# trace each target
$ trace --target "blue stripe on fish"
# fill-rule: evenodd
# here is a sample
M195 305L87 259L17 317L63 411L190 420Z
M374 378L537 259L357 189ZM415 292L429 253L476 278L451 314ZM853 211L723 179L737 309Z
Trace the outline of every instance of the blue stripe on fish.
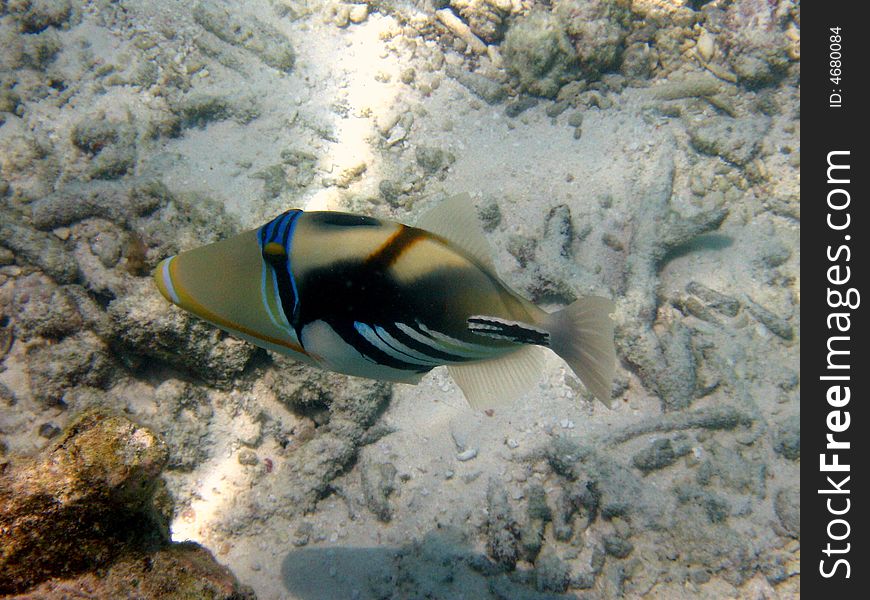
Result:
M285 243L285 247L287 250L287 270L289 274L294 298L293 315L293 322L298 321L299 307L299 295L296 280L291 268L290 261L292 241L298 221L302 211L296 211L288 227Z
M440 360L437 358L419 351L401 342L393 335L380 326L376 326L375 331L382 340L399 351L407 355L422 361L426 364L439 365L444 364L444 360Z
M302 211L297 209L292 209L277 217L259 229L258 238L260 246L264 259L271 267L272 282L278 296L275 300L286 320L287 325L296 329L298 324L299 302L299 293L292 270L290 260L293 233ZM266 246L273 243L284 249L283 256L279 255L267 254L265 250ZM266 282L266 276L264 272L263 290L264 302L268 302L265 295L268 294Z

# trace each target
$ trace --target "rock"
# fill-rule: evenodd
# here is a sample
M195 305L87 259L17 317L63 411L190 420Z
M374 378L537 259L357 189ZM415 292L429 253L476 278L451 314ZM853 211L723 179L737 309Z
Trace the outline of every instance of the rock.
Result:
M534 577L536 590L540 592L552 592L560 594L566 592L570 581L570 569L567 563L560 558L553 552L544 552L535 563Z
M538 103L538 99L532 97L524 96L507 104L505 108L505 114L510 118L515 118L527 110L537 105Z
M441 170L448 163L448 158L443 150L434 147L424 146L418 146L415 150L415 156L417 164L425 170L429 174L434 174Z
M754 420L744 413L728 405L713 405L706 408L695 410L669 413L640 420L613 431L606 436L608 443L619 444L638 436L651 433L661 433L696 428L712 430L733 430L739 426L750 427ZM680 448L676 453L681 455L685 448Z
M649 94L655 99L667 101L688 98L700 98L709 97L719 93L724 89L721 82L713 76L704 73L698 74L686 74L682 79L671 80L655 86L649 90Z
M113 180L133 171L137 157L135 129L129 123L109 121L104 114L99 113L86 117L77 122L71 133L71 141L74 146L91 157L86 173L89 179L104 180Z
M786 319L782 318L746 297L744 301L749 312L770 331L784 340L789 341L793 339L794 335L793 329Z
M652 326L658 310L659 269L672 251L687 244L702 234L717 229L729 213L721 208L700 212L690 217L684 217L671 206L674 188L675 165L673 157L677 150L672 143L666 143L660 151L653 170L656 174L655 179L645 187L643 203L639 203L631 218L632 233L626 251L627 282L621 287L625 292L626 315L624 323L616 326L615 341L619 355L636 371L645 387L658 395L665 410L676 410L690 405L694 401L697 383L697 365L692 346L692 332L680 321L672 321L666 331L654 330Z
M617 558L625 558L632 552L634 548L630 541L618 535L607 535L603 537L604 548L606 553Z
M106 119L106 114L98 114L93 117L86 117L76 123L71 131L71 143L80 150L93 156L98 154L107 147L123 140L129 140L133 133L127 124L112 122Z
M120 261L124 252L125 236L119 228L110 222L100 219L90 219L74 229L74 237L81 241L86 241L91 254L97 258L103 267L110 269L114 268ZM84 273L86 281L88 273Z
M514 520L505 488L494 479L491 479L487 488L486 498L487 506L486 536L488 554L498 563L509 569L513 569L518 559L519 550L520 528L518 523Z
M350 7L346 4L339 4L334 6L330 12L332 13L332 21L338 28L346 28L350 23Z
M704 61L709 61L712 57L715 50L715 38L710 33L703 29L702 29L697 39L696 48L699 54Z
M721 321L708 306L704 304L697 298L693 296L683 297L678 296L671 300L673 304L685 314L689 314L707 322L717 325L721 325Z
M671 515L658 544L661 553L672 563L688 570L703 569L715 577L717 576L738 587L755 574L757 567L757 557L752 548L752 541L744 534L728 526L725 521L711 523L704 507L693 503L680 505Z
M800 539L800 490L799 485L793 485L779 489L774 497L774 510L778 518L780 523L787 533L796 539Z
M125 543L146 541L154 536L159 540L163 532L154 527L158 515L151 513L151 502L158 485L158 476L167 460L166 447L153 433L121 417L114 417L101 413L88 413L70 425L62 437L35 460L0 473L4 483L0 488L0 519L4 531L11 533L0 559L0 592L22 591L33 584L53 576L70 574L103 564L117 555ZM144 528L129 527L135 522Z
M623 46L628 32L628 27L631 15L626 4L618 0L566 0L555 5L555 14L563 21L565 30L572 43L580 72L585 80L596 79L602 72L618 68L622 59Z
M500 83L478 73L467 71L454 65L448 64L446 67L447 74L464 86L470 91L485 101L489 104L497 104L505 99L507 93L505 87Z
M360 469L361 483L365 503L378 520L385 523L390 521L392 517L392 511L388 499L395 489L395 484L397 469L392 463L377 463L369 460L363 462Z
M677 460L677 456L671 444L671 440L667 438L654 440L652 444L632 457L632 464L644 473L648 473L671 465Z
M576 76L576 54L563 22L552 13L544 10L535 10L512 21L508 29L501 47L506 68L517 78L520 89L532 95L554 98L562 85Z
M89 293L103 303L107 303L112 300L127 293L131 279L130 274L126 269L118 268L122 255L129 250L129 238L119 227L104 219L87 219L72 225L71 230L75 244L73 253L80 267L82 284Z
M260 115L260 108L254 99L249 97L231 97L222 95L203 93L193 93L185 96L173 105L173 111L178 114L181 120L180 124L182 128L202 128L212 123L230 119L242 125L248 124Z
M534 260L537 243L534 239L515 234L511 234L508 239L507 244L507 251L514 256L521 267L525 267Z
M303 547L309 543L311 536L314 532L314 526L308 521L302 523L295 529L292 541L293 545L297 547Z
M367 18L369 13L369 9L367 4L350 4L349 17L350 23L358 24L364 22Z
M531 562L535 561L543 546L545 530L545 522L540 519L530 519L522 525L519 533L520 537L520 542L519 547L521 559Z
M553 517L552 525L553 537L560 542L567 542L571 540L574 534L574 526L573 519L581 503L577 500L581 494L576 492L581 489L582 483L567 490L563 489L559 495ZM597 503L593 509L597 515ZM587 491L584 488L582 492Z
M555 103L549 104L545 110L547 116L554 119L570 108L571 104L567 101L561 100L557 100Z
M726 30L725 34L721 37L729 65L737 76L738 83L752 89L774 84L784 76L789 63L790 42L784 31L784 25L788 17L785 6L772 7L763 0L738 0L727 7L722 24Z
M595 585L596 573L590 572L580 572L572 576L570 582L571 587L583 590L591 589Z
M394 207L399 206L399 198L402 193L402 185L398 182L388 179L384 179L379 182L378 188L380 196L389 204Z
M511 12L512 8L510 2L502 2L500 7L498 0L450 0L450 4L466 22L470 30L479 38L488 44L498 43L503 38L504 30L505 15Z
M168 202L172 197L165 185L158 180L147 178L137 178L129 181L110 181L73 182L62 187L57 191L33 203L31 213L34 226L45 230L68 225L90 217L99 217L117 224L130 224L136 218L151 213Z
M16 259L26 264L33 264L41 269L58 283L74 283L80 275L78 265L71 255L67 252L63 243L50 233L35 231L30 227L20 224L18 219L0 209L0 245L4 246L15 252Z
M8 534L0 558L0 593L24 594L23 598L63 599L86 591L95 598L137 597L150 600L191 598L234 599L254 599L251 590L240 585L226 568L219 565L208 551L194 543L170 544L168 522L172 510L159 474L167 460L167 449L152 432L122 417L100 412L87 412L71 424L60 438L34 459L19 459L0 471L0 528Z
M636 42L627 46L622 55L622 61L620 69L625 76L632 79L643 81L649 79L653 74L658 62L658 51L645 42Z
M141 414L139 418L164 438L169 449L168 469L183 471L190 471L210 457L213 443L208 434L213 416L213 409L204 388L176 379L170 378L160 384L154 392L155 408L152 413Z
M569 259L572 255L572 247L574 240L574 230L570 208L565 204L560 204L550 209L544 221L543 238L540 247L542 255L554 259L558 257Z
M486 54L487 50L487 46L472 30L463 20L459 18L448 8L440 9L435 12L437 19L459 40L468 48L476 54Z
M186 370L215 385L226 385L244 370L256 351L254 347L240 340L227 336L215 327L172 306L162 298L149 278L134 281L129 294L110 303L108 309L112 340L118 347L133 354L151 357Z
M731 510L729 503L719 495L695 485L689 484L679 484L673 488L678 500L681 504L688 504L690 503L703 509L707 517L711 523L723 522L730 514Z
M290 409L305 414L314 414L321 425L294 443L294 458L281 466L279 476L290 483L282 489L283 495L276 497L274 510L286 515L294 515L301 511L313 510L332 480L346 468L357 455L358 449L366 439L366 434L391 397L392 389L390 384L341 375L302 365L284 357L274 357L278 368L271 369L266 381L278 399Z
M738 494L755 494L759 499L765 496L767 473L767 465L754 449L748 448L737 450L722 445L716 442L708 443L707 452L708 458L699 466L697 474L697 481L702 485L706 486L716 479L726 488Z
M776 427L774 437L774 450L786 458L795 461L800 459L800 414L793 415L785 419Z
M46 422L46 423L41 424L38 430L38 435L46 439L51 439L55 437L61 433L61 428L53 423Z
M7 407L11 407L16 405L18 401L14 393L4 384L0 382L0 401Z
M527 513L530 519L539 520L546 522L552 520L553 514L547 503L547 497L544 488L539 484L532 484L526 488L526 495L528 499Z
M696 281L690 281L686 287L686 291L696 296L708 306L726 316L730 317L734 317L738 314L740 307L740 302L734 298L712 289Z
M226 43L243 48L255 55L267 65L284 72L291 72L295 62L295 53L286 37L272 26L253 17L243 17L224 0L200 2L193 7L194 21Z
M9 0L5 7L9 14L18 24L21 31L26 34L34 34L39 33L51 27L58 28L67 23L73 13L70 0Z
M66 286L58 286L46 276L39 273L35 273L15 280L12 304L12 325L16 337L25 340L35 337L62 338L80 329L84 322L78 310L76 301Z
M245 448L238 452L237 457L239 464L247 466L253 466L259 464L259 459L255 451Z
M739 119L723 116L718 116L706 119L700 124L689 129L691 143L699 152L710 155L719 156L727 161L739 166L746 166L756 155L760 147L762 139L770 127L770 118L765 116L748 117Z
M773 269L782 265L788 261L792 254L792 250L780 240L775 237L775 233L765 237L765 238L757 249L757 261L762 268Z
M555 472L572 483L565 485L568 500L574 509L585 509L590 522L600 515L608 519L616 517L629 516L651 523L657 522L661 516L661 499L645 493L647 489L629 469L588 446L582 446L571 438L558 436L545 449L547 460Z
M87 173L89 177L95 180L116 180L133 171L135 167L136 157L135 145L112 145L105 149L93 158Z
M28 348L26 356L26 362L31 391L36 400L49 407L61 403L66 392L78 386L88 386L100 388L109 386L115 373L117 366L106 344L89 330L65 338L56 344L48 345L35 345Z
M571 113L568 118L567 122L569 126L574 127L578 127L582 125L584 115L584 111L578 110Z
M267 197L276 198L282 194L295 192L309 185L314 179L316 172L316 157L310 153L288 149L281 152L281 162L267 167L251 176L251 177L264 180L264 192Z
M481 222L481 225L485 232L492 232L498 227L502 219L502 214L499 206L495 199L489 198L482 202L478 208L478 216Z
M402 70L400 74L399 79L403 84L409 85L413 84L416 78L416 70L412 68L407 68Z

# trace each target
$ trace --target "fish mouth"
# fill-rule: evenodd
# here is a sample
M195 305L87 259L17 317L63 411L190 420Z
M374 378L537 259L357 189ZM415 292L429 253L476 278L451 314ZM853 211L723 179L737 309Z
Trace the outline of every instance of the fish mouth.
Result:
M172 261L177 257L173 255L161 261L153 271L153 278L157 288L165 299L176 305L180 305L181 302L172 280L170 268Z

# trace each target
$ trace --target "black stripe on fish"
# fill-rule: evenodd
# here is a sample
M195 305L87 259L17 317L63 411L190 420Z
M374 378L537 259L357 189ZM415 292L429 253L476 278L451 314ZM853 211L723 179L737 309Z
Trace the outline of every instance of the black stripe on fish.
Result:
M399 229L379 248L366 259L366 265L372 268L378 268L385 269L395 264L401 256L406 250L426 236L426 232L421 230L400 225Z
M384 224L376 218L361 215L329 211L306 212L308 223L323 227L379 227Z
M365 357L380 365L400 370L418 373L426 373L435 367L408 362L373 343L360 333L353 322L341 321L327 324L349 345Z
M415 340L397 327L395 323L415 323L419 320L440 327L439 320L445 317L438 302L420 302L420 290L409 288L396 281L380 263L349 261L339 261L325 267L308 271L299 282L301 297L298 330L316 320L323 320L349 345L379 364L418 373L432 369L402 360L385 352L361 336L354 326L355 321L381 327L400 343L417 352L443 364L463 362L469 358L438 350L443 345L416 327L412 328L426 340ZM424 297L430 298L432 293L426 293L424 285L423 290ZM419 314L421 307L427 314Z
M299 329L317 320L324 321L348 344L370 359L383 365L414 372L427 372L429 368L403 361L396 355L391 356L365 339L354 327L355 322L381 327L399 342L411 349L444 364L466 362L475 358L456 354L416 324L423 323L433 331L444 331L446 335L457 337L461 332L451 331L451 316L447 311L450 290L445 288L445 282L462 277L463 268L433 266L431 272L421 276L409 285L394 279L391 267L411 245L429 236L426 231L400 225L377 249L367 256L342 259L314 269L306 270L297 282L300 295ZM410 336L396 325L406 324L414 331Z
M436 348L432 346L441 347L440 343L429 335L422 331L417 327L411 327L418 333L431 341L432 345L427 344L419 341L410 336L396 326L390 325L383 328L399 342L420 353L430 357L434 360L443 361L444 364L468 361L473 359L461 356L458 356Z
M404 346L384 329L376 324L374 327L358 322L354 323L356 330L371 343L402 361L431 368L440 364L438 360L414 351L408 347Z
M477 315L469 318L467 322L470 331L478 335L511 341L522 344L529 344L545 346L549 346L550 340L550 333L527 324L514 321L504 320L496 317Z

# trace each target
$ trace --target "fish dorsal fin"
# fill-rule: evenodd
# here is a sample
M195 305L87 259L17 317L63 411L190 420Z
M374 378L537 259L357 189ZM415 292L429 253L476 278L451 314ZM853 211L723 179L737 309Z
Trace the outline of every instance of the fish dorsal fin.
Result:
M443 201L421 216L417 223L417 227L438 235L448 240L476 259L481 265L494 270L491 248L481 229L478 216L468 193L462 193L453 196Z
M525 346L504 356L498 358L466 364L452 365L447 366L448 371L462 391L472 408L480 410L508 405L514 400L537 383L543 372L544 360L543 349L536 346Z

